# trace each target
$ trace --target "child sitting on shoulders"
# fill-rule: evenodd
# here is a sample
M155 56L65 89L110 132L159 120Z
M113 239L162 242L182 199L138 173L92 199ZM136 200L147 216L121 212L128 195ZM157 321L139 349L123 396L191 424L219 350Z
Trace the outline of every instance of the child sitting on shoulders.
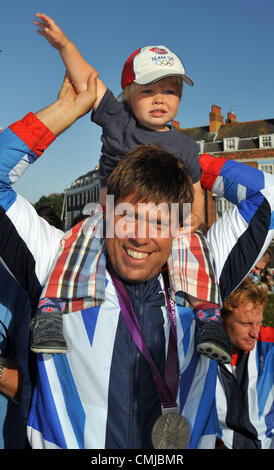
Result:
M198 325L197 348L199 352L221 363L231 362L231 342L222 327L219 306L220 300L208 248L205 238L196 231L203 219L204 199L200 182L201 172L198 155L199 147L196 142L190 139L177 129L168 124L175 119L182 95L183 81L192 87L193 82L186 74L182 62L176 55L163 45L142 47L135 51L124 64L121 81L123 92L123 102L117 99L100 78L97 79L97 99L93 108L92 121L102 127L102 154L100 158L100 177L102 189L99 203L104 204L108 177L121 159L136 146L151 143L159 146L176 156L190 171L194 189L194 199L187 229L192 232L187 237L188 243L182 248L183 242L179 245L186 253L182 256L186 264L188 259L195 259L196 266L188 271L193 273L193 279L189 276L184 286L186 296L194 310ZM87 88L87 80L94 68L86 62L75 46L49 16L37 12L37 19L34 23L39 27L38 32L44 37L59 51L73 85L78 92ZM43 351L40 343L39 350L35 347L35 338L32 338L32 349L37 352L62 352L62 344L64 344L63 352L67 351L64 343L57 345L55 350L45 342ZM199 287L196 275L204 269L207 284L203 288L204 298L198 297Z

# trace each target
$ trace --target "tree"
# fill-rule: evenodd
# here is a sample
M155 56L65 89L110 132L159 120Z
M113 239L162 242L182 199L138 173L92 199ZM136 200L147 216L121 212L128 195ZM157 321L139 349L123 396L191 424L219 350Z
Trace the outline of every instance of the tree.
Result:
M36 210L41 208L47 206L51 207L57 214L60 218L61 216L64 198L64 193L53 193L46 196L42 196L34 205L34 206Z

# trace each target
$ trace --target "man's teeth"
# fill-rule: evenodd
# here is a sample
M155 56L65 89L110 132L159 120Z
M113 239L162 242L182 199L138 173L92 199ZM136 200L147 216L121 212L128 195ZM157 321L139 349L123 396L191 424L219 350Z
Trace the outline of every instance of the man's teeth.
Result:
M137 252L133 250L129 249L126 249L127 254L133 258L138 259L143 259L147 257L148 255L149 257L149 253L141 252Z

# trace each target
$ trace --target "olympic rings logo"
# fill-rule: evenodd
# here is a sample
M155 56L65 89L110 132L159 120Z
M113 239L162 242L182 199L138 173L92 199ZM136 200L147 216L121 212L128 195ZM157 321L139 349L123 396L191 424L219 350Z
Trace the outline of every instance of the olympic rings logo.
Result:
M174 65L174 61L173 58L159 58L155 60L155 64L159 66L172 66Z

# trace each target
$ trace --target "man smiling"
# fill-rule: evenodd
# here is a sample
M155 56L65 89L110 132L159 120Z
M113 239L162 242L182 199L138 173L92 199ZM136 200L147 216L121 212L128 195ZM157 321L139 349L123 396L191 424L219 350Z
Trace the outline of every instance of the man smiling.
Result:
M174 236L179 227L176 223L183 225L183 208L193 201L193 188L191 180L186 169L178 162L177 158L154 145L145 145L131 152L121 161L118 170L114 170L109 181L108 194L113 196L116 209L114 213L106 217L107 225L110 217L114 219L114 237L106 237L106 248L113 267L118 275L124 279L133 282L145 282L157 275L168 260L171 250ZM119 206L128 209L127 211L116 211ZM175 213L174 206L178 209L178 217L174 217ZM178 178L173 178L176 173Z

